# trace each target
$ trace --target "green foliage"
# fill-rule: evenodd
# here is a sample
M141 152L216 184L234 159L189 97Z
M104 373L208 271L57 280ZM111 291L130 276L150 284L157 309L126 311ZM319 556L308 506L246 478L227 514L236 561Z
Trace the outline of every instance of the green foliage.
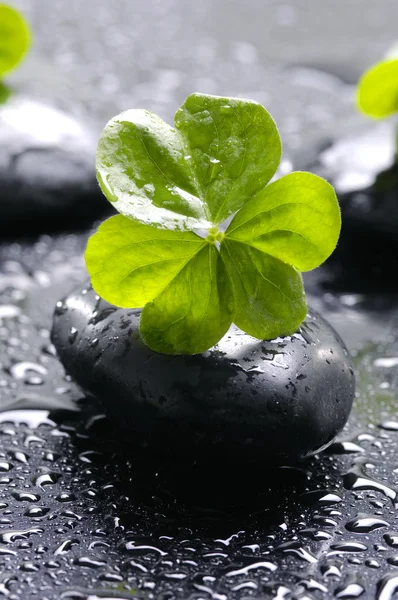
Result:
M11 91L9 87L5 85L0 82L0 105L5 103L10 97L11 95Z
M223 260L214 245L205 243L200 251L192 258L187 263L167 287L151 302L144 307L140 323L140 331L145 343L154 350L171 354L193 354L202 352L217 343L229 329L234 315L234 302L230 283Z
M22 15L14 9L4 4L0 4L0 77L12 70L22 59L30 45L30 31L28 26Z
M144 307L141 316L140 331L144 341L153 350L170 354L191 354L203 352L218 342L233 322L247 333L261 339L293 334L306 316L306 300L300 272L315 268L331 254L337 242L341 224L339 207L333 188L323 179L308 173L293 173L267 185L277 169L281 154L281 143L275 123L264 108L253 101L192 94L176 113L174 129L149 112L140 110L128 111L109 121L100 138L97 157L98 180L106 196L122 214L108 219L89 240L85 256L93 287L105 300L122 307Z
M221 248L221 255L228 268L232 284L235 301L235 314L233 320L237 326L249 334L260 339L270 339L283 335L292 334L306 317L307 308L303 284L300 273L293 267L273 256L257 249L249 243L241 243L227 236Z
M359 82L357 90L357 104L360 110L369 116L377 118L384 118L398 111L398 58L392 58L387 60L380 62L372 67L364 73Z

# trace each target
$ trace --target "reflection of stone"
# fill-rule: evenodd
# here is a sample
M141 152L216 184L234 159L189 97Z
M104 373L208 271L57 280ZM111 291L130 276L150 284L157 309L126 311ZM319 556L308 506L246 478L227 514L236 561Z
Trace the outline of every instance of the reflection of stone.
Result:
M157 450L195 454L200 457L226 457L231 460L282 461L293 460L313 453L330 443L342 428L350 412L354 391L354 378L350 360L340 338L319 315L311 311L299 331L294 335L270 341L258 341L233 327L217 346L202 354L191 356L169 356L156 353L147 348L138 337L139 310L118 309L99 299L91 289L85 290L80 287L58 304L54 314L53 341L65 368L85 390L101 399L109 413L131 440L143 442Z
M398 166L395 161L396 149L396 131L395 124L390 121L377 124L360 134L354 136L343 138L333 143L320 154L318 160L308 168L329 180L334 186L340 201L344 224L386 233L398 239Z
M105 211L107 204L100 191L95 178L95 152L96 140L84 124L66 113L43 103L23 96L13 95L0 106L0 227L7 231L16 231L62 227L67 223L77 225L86 219L91 219Z

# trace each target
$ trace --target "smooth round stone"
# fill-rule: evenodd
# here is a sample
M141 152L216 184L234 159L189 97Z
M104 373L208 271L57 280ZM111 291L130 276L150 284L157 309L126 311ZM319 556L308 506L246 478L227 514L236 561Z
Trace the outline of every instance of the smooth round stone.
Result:
M397 131L395 122L388 121L372 125L358 133L334 141L319 154L315 162L304 167L326 178L334 186L340 202L344 225L386 234L397 242L398 238L398 166L396 162L397 144Z
M105 409L132 443L140 443L155 451L204 458L283 462L300 459L316 452L330 444L343 427L349 415L354 395L354 373L347 350L338 335L320 315L311 310L300 329L294 335L267 341L259 341L233 327L217 346L202 354L191 356L169 356L153 352L142 343L138 331L140 309L119 309L103 301L89 288L79 287L56 306L53 323L52 340L65 369L83 389L101 400Z
M101 192L95 178L95 162L96 138L86 124L64 111L27 96L12 93L0 106L0 228L4 231L11 233L15 232L61 228L67 224L78 226L104 213L109 206Z

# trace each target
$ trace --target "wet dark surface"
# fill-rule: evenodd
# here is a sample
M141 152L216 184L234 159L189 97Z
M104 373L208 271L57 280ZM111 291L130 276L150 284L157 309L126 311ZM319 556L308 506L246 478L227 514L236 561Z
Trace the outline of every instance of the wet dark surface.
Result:
M358 384L356 403L347 427L328 451L302 464L275 469L242 469L232 461L215 472L184 461L169 466L160 455L156 460L133 452L90 399L84 398L54 357L49 337L52 310L57 300L85 278L82 260L85 235L72 233L6 242L0 249L0 404L3 410L0 427L0 595L12 600L106 598L213 599L274 598L281 599L372 598L391 600L398 585L398 523L397 519L398 461L398 271L394 238L345 227L337 252L325 267L305 277L312 303L336 328L353 353ZM324 3L299 0L295 3L265 2L229 3L205 1L199 4L151 0L143 4L122 0L106 3L56 0L22 1L15 4L26 9L36 33L36 43L29 61L8 80L17 90L23 88L38 99L53 97L56 105L79 117L88 111L100 128L118 110L136 106L152 109L169 121L179 103L192 91L249 96L264 103L276 118L284 141L286 171L298 156L306 165L315 162L319 148L344 134L360 134L368 124L353 108L353 84L361 70L379 58L396 37L396 1L361 1Z
M354 411L342 435L325 453L293 467L244 469L232 460L220 468L206 469L182 457L181 462L167 463L162 453L152 458L119 440L119 435L91 399L84 398L56 360L49 336L52 310L57 299L80 281L84 273L81 255L86 236L67 234L54 238L46 236L30 242L7 244L2 247L0 354L1 380L0 470L1 535L0 552L3 593L12 598L85 598L84 590L134 590L133 596L153 598L347 597L364 589L363 597L375 598L377 585L386 595L393 583L382 578L395 573L397 524L397 468L398 420L396 412L398 355L396 289L378 295L355 288L355 278L348 276L350 288L332 262L306 279L312 302L345 338L353 354L358 382ZM378 267L387 279L384 263Z

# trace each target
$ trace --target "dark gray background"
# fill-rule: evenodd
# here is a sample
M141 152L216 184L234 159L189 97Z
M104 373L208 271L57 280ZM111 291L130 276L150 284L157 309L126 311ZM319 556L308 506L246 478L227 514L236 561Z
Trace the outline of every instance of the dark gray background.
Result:
M23 68L10 78L11 82L31 80L30 88L38 94L58 93L61 103L76 101L98 119L98 128L117 111L135 106L151 109L170 121L176 108L190 92L197 91L222 95L244 95L260 101L273 113L288 145L296 149L312 140L334 130L337 121L353 125L353 88L342 87L340 82L353 83L365 68L380 59L397 37L398 6L395 0L296 0L289 3L278 0L204 0L197 2L182 0L19 0L14 4L24 11L32 26L34 34L33 50Z

